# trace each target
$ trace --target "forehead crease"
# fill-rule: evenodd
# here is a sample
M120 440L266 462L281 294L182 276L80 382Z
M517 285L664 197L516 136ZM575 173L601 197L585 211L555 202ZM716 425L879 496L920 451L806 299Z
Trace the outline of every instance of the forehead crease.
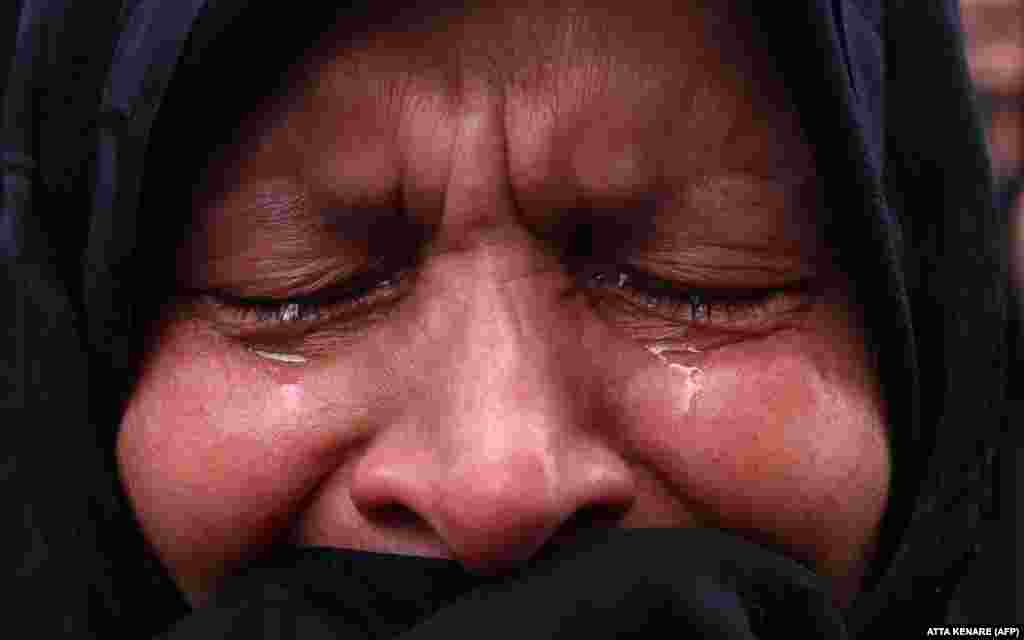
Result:
M692 240L727 243L736 242L747 244L753 242L764 247L799 246L807 250L818 244L818 229L816 223L820 205L816 181L812 175L794 176L759 176L744 172L709 177L678 186L663 204L668 211L684 211L688 222L685 235ZM665 232L661 237L670 240L676 236L669 221L660 229ZM663 219L670 221L670 216Z
M529 1L505 5L468 8L456 13L440 12L412 24L346 38L339 24L330 53L313 59L329 61L332 80L329 93L338 95L360 90L387 104L407 106L425 94L444 95L457 105L465 95L483 88L540 97L548 101L563 94L600 90L630 75L646 75L653 70L662 70L672 55L689 57L700 52L698 21L704 21L698 9L645 5L646 11L588 2L584 8L573 2L538 3Z
M487 14L491 25L475 14L441 25L420 26L421 33L381 33L355 44L349 41L319 62L302 99L294 104L281 136L295 152L297 173L308 181L311 197L319 202L321 193L374 201L398 188L412 156L428 157L436 167L423 175L443 174L445 138L468 91L501 91L510 177L518 193L532 194L540 189L582 192L614 192L618 196L662 186L665 180L685 179L698 168L713 168L727 152L736 166L737 145L723 144L746 105L716 79L725 60L700 43L711 36L698 23L708 21L694 9L672 15L672 31L688 35L670 43L664 40L669 29L647 14L637 26L614 15L602 25L603 13L567 11L552 23L506 13ZM772 132L757 132L750 148L771 147Z
M320 150L321 167L310 169L325 177L331 174L322 168L335 156L359 157L359 162L348 164L358 175L351 188L368 185L362 178L390 181L400 160L398 147L413 129L412 137L436 143L471 91L500 91L505 105L505 124L510 154L529 158L518 164L526 183L542 169L535 157L567 142L561 134L584 118L597 128L607 129L607 122L616 122L620 147L623 132L637 133L633 123L656 116L654 105L664 102L656 93L666 84L665 69L611 55L589 55L567 46L551 46L549 54L530 53L515 59L498 60L494 57L482 68L477 51L448 56L447 65L462 65L454 70L436 66L437 56L425 57L431 64L399 66L393 51L386 48L341 52L320 69L320 80L291 118L297 130L292 146Z
M652 197L671 198L676 190L723 171L735 172L739 165L758 171L757 163L737 162L739 147L726 149L725 140L744 116L721 88L711 86L696 75L688 75L663 68L610 65L598 70L581 67L560 70L561 82L544 93L515 93L508 111L509 158L511 177L516 188L531 204L567 204L571 206L632 209Z

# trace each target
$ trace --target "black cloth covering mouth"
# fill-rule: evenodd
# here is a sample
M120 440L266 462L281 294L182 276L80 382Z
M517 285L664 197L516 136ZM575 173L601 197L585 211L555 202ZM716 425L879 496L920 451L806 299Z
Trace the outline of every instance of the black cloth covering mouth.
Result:
M319 547L286 547L230 576L210 599L164 635L163 640L222 638L315 640L331 638L415 640L465 638L509 639L552 638L693 637L697 638L754 639L783 635L793 638L846 638L843 622L820 578L789 558L713 529L609 529L588 531L570 544L549 548L515 572L490 577L471 574L454 561Z

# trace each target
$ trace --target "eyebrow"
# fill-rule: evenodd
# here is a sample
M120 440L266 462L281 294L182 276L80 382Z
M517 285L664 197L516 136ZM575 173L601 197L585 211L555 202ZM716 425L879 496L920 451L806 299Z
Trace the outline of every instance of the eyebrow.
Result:
M194 229L179 258L179 279L186 287L197 286L213 289L226 288L243 291L246 296L270 295L285 290L296 291L313 290L365 268L379 258L402 251L408 252L424 235L423 226L406 216L400 205L382 197L370 199L316 198L294 181L280 179L265 181L200 208Z
M385 222L391 222L404 207L398 194L394 191L384 194L318 193L298 181L282 179L264 181L216 202L196 208L200 212L197 227L206 229L221 225L242 225L248 230L283 230L293 233L315 233L330 232L338 239L363 236L371 228Z
M793 233L811 222L816 212L816 201L808 198L806 184L814 176L789 173L775 175L735 172L671 184L654 182L626 193L619 191L579 193L572 206L547 207L533 203L521 219L538 237L554 245L566 245L584 227L599 234L589 239L590 243L607 239L617 244L636 243L642 238L659 247L729 242L731 236L738 236L731 244L767 247L784 239L806 240L805 234ZM382 237L424 240L432 231L431 221L408 211L396 192L375 195L330 194L317 199L291 181L277 180L261 183L206 211L198 229L208 241L205 246L207 259L225 259L254 243L273 248L269 251L284 261L317 260L329 246L363 247L369 241ZM748 223L737 231L736 217L741 213ZM752 233L749 227L760 228L760 233Z
M689 182L673 192L676 207L692 210L694 214L713 220L717 214L725 214L741 206L746 211L769 211L777 215L781 212L794 213L805 212L810 216L818 204L817 180L813 173L790 173L773 175L760 172L743 171L709 175L698 181Z

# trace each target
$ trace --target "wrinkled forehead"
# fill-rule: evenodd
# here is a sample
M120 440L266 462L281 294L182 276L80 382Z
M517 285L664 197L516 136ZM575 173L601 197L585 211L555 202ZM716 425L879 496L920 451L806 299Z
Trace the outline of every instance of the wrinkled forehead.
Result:
M453 98L464 98L483 87L548 98L566 88L606 91L630 85L633 90L643 88L644 83L695 80L701 71L721 72L722 58L749 56L749 21L723 3L714 7L659 1L636 3L577 0L567 2L468 3L433 12L405 10L383 24L364 15L362 20L344 17L329 31L306 61L306 69L328 66L342 78L385 81L412 77L432 80ZM741 75L747 69L733 69Z
M477 110L500 119L511 187L524 202L553 207L569 206L582 195L631 202L660 189L670 198L711 179L733 191L770 192L797 191L814 172L795 112L769 56L757 52L751 19L722 2L707 6L672 2L573 2L466 3L428 11L386 1L367 15L342 17L289 72L288 88L251 114L235 144L220 160L220 185L242 200L258 199L268 183L280 194L283 180L296 182L292 191L321 192L355 203L380 201L412 176L425 191L442 191L459 131Z

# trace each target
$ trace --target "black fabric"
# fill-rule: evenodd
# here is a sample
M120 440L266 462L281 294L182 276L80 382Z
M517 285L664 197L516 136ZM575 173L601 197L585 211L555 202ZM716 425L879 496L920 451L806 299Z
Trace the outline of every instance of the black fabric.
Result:
M633 529L590 532L567 547L540 556L513 575L492 580L470 577L453 562L321 548L287 549L231 578L212 600L163 636L163 640L195 638L325 639L329 638L418 640L485 636L496 640L528 638L589 638L660 637L666 634L731 640L765 638L785 632L786 637L845 639L844 622L815 576L795 562L729 535L710 530Z
M20 12L23 0L14 0L4 4L0 9L0 57L0 96L4 95L4 89L8 74L8 65L13 56L13 51Z
M0 349L3 372L2 416L0 421L9 435L4 447L0 496L19 526L5 528L3 591L11 628L26 628L39 638L112 637L125 630L145 638L185 611L184 603L144 543L120 491L111 450L98 437L103 423L92 415L98 394L91 347L83 330L82 256L89 224L99 103L123 9L119 3L72 3L53 0L24 0L0 120L0 156L3 160L0 253L5 320Z
M16 583L8 610L31 621L37 637L149 637L180 619L189 611L143 541L118 484L111 448L121 399L131 384L141 326L133 274L139 272L139 204L152 190L152 148L168 147L158 134L163 120L210 108L209 131L238 108L194 93L231 62L231 42L241 42L269 16L288 22L291 40L258 48L276 72L327 21L324 8L281 12L279 3L199 0L18 0L20 19L1 108L2 206L0 216L1 295L8 303L7 331L2 333L3 423L9 434L2 463L3 499L21 517L6 551ZM1015 322L1008 312L1007 221L993 209L989 169L965 68L956 2L808 1L752 4L763 50L776 57L814 147L827 205L820 223L854 281L881 373L889 420L895 473L882 533L882 548L865 591L847 617L852 636L891 635L895 626L939 623L971 559L991 538L982 529L997 518L994 462L1014 423L1007 382ZM295 564L284 581L288 602L299 605L288 585L303 575ZM605 549L607 565L628 552L624 543ZM252 78L252 95L270 90L267 79ZM459 637L457 612L440 618ZM533 603L525 585L508 597ZM568 563L565 575L585 576L587 569ZM410 572L423 561L402 559ZM184 146L184 152L201 155L204 148ZM47 614L33 615L44 602Z

